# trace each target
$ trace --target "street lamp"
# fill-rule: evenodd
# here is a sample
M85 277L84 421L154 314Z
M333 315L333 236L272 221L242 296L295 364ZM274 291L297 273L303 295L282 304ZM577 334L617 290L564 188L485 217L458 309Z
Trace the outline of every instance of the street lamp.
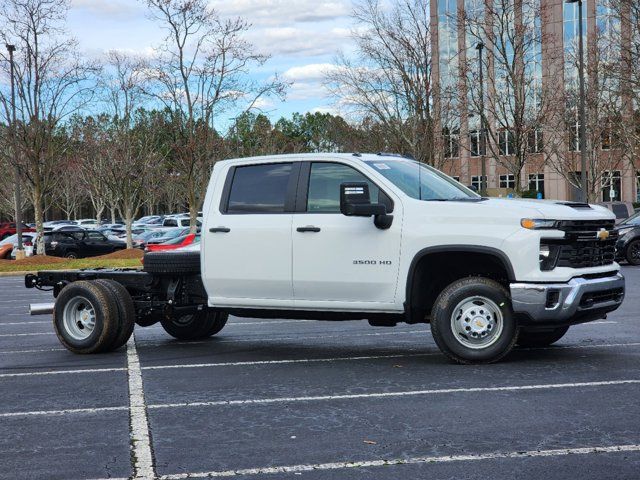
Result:
M18 161L18 153L16 135L16 117L15 94L14 56L14 53L16 49L15 45L10 44L6 44L6 48L9 54L10 65L11 89L12 121L11 119L12 142L14 158L15 207L15 216L17 239L18 240L16 254L16 259L20 259L24 257L23 242L22 234L21 195L20 179Z
M584 0L566 0L566 4L573 4L577 3L578 9L578 19L579 49L578 53L579 59L578 63L579 91L579 133L580 141L581 175L581 201L588 202L587 166L586 157L586 119L585 96L584 73L583 19L582 6Z
M486 191L487 187L486 182L486 162L485 153L486 149L485 136L485 123L484 100L484 91L483 68L482 55L484 47L483 43L479 42L475 47L478 52L479 74L479 97L480 131L479 144L481 163L480 192L482 196L486 196Z

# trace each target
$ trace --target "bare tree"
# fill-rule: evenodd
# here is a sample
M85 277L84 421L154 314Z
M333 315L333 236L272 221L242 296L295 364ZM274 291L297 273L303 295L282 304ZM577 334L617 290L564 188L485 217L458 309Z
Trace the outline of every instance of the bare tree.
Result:
M109 101L113 113L108 130L105 148L101 154L108 158L104 178L112 199L117 201L117 207L125 222L127 247L132 248L132 227L133 219L144 202L147 184L146 173L153 168L160 156L155 147L155 140L154 128L144 128L149 116L140 108L143 97L143 89L145 62L139 58L112 51L108 53L106 67L107 73L103 78L101 85Z
M92 94L89 81L97 71L97 65L88 63L79 57L75 40L66 36L62 26L69 8L69 0L4 0L0 9L0 38L3 43L16 44L15 67L18 120L18 145L22 158L21 171L29 188L34 209L37 232L42 233L46 197L54 188L61 159L68 144L59 130L63 120L84 106ZM0 89L0 102L6 105L10 102L6 90ZM37 249L38 254L44 254L44 238L40 234ZM0 54L0 62L4 68L8 63L5 52Z
M192 232L196 230L196 217L201 205L209 172L216 158L214 121L219 113L224 109L244 103L247 109L251 109L259 98L273 94L282 95L285 86L277 78L265 84L257 84L251 81L247 75L251 67L262 65L268 57L257 53L253 46L242 38L249 26L242 18L222 20L205 0L147 0L151 15L166 32L166 37L159 49L159 54L150 72L155 85L147 91L172 111L175 130L174 145L172 156L173 169L183 190L183 197L189 205Z
M359 119L372 118L383 125L387 134L387 143L390 148L412 156L422 162L433 164L438 163L435 148L436 133L434 129L432 67L429 2L425 0L402 0L389 9L379 0L365 0L355 5L352 15L357 25L351 34L358 48L354 59L340 54L337 61L338 67L326 72L327 85L341 107L352 111Z
M553 104L544 93L542 83L542 57L543 32L541 25L548 13L541 0L498 0L491 2L477 0L466 3L464 13L460 18L465 30L469 51L463 68L469 91L469 105L476 123L472 133L476 133L475 141L470 142L475 155L488 155L515 177L515 191L521 192L525 184L522 177L526 165L542 151L543 124ZM480 63L478 57L478 44L483 51ZM483 85L480 78L480 67L484 74Z

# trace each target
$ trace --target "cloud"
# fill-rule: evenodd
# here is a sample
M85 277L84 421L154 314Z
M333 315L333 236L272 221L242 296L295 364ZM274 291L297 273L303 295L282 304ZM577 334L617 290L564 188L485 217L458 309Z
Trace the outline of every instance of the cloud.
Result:
M141 7L137 2L118 0L72 0L71 5L72 9L82 10L97 15L116 18L129 17L135 14L139 14L143 11Z
M323 84L326 75L340 68L339 66L329 63L314 63L305 65L291 67L282 74L282 78L287 81L291 82L291 86L287 96L288 99L297 100L302 100L322 98L327 98L328 92Z
M306 23L333 20L348 16L351 9L350 0L299 0L294 2L289 0L237 0L233 1L223 0L214 0L209 3L221 14L227 16L241 16L256 25L273 25L290 24L294 22L301 22Z
M334 55L348 40L348 31L343 28L322 29L317 25L312 28L305 28L296 26L270 27L250 30L246 38L261 50L272 56L305 57Z

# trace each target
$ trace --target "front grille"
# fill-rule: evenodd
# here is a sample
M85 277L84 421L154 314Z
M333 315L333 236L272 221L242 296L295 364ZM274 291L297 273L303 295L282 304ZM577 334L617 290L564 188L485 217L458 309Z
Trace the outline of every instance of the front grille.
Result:
M614 301L619 302L623 299L624 292L623 288L617 288L595 292L585 293L582 297L580 301L580 307L591 307L595 305L607 302Z
M557 266L575 268L583 268L594 267L613 264L615 257L615 246L618 236L617 232L613 230L615 222L611 220L580 220L576 221L560 221L559 229L565 232L565 238L561 240L550 242L560 246L558 257ZM608 238L604 240L598 239L598 232L605 228L609 234Z

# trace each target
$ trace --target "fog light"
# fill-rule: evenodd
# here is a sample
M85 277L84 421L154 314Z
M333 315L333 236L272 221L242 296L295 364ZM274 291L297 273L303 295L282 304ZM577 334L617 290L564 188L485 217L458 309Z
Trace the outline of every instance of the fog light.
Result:
M544 244L540 244L539 257L540 269L543 271L548 271L553 269L556 265L560 249L560 245Z

